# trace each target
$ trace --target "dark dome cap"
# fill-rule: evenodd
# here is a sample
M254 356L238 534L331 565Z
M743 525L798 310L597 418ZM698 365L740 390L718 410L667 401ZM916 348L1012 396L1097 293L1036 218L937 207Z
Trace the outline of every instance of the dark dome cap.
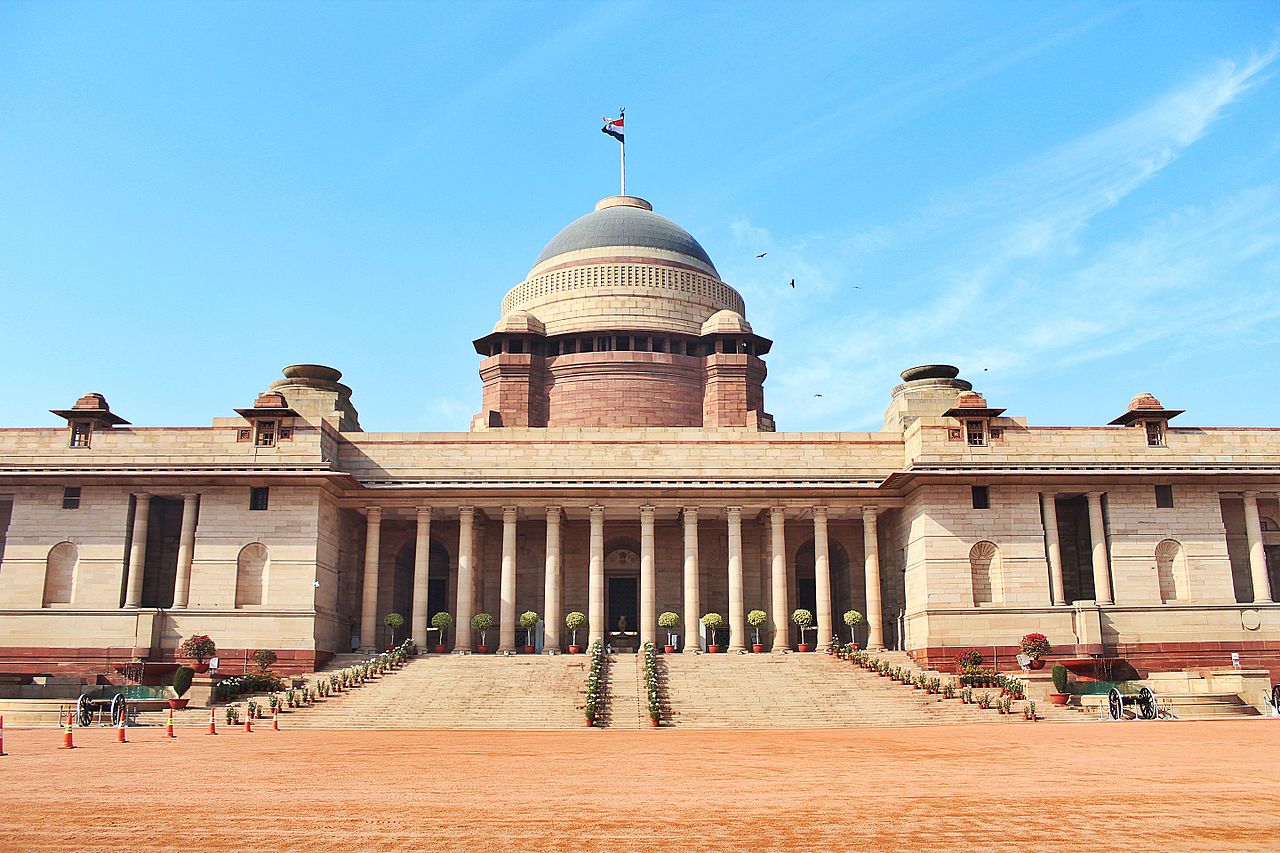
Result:
M546 246L535 261L534 267L561 254L581 250L612 247L640 247L662 250L684 255L697 260L715 272L715 267L708 254L693 236L671 220L652 212L652 207L646 200L629 196L613 196L600 201L593 212L577 219L561 230Z

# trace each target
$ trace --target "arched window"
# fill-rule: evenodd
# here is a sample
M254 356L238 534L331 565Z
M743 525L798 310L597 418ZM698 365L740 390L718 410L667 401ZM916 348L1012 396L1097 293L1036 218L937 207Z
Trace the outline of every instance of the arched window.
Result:
M1000 555L997 546L988 541L980 541L972 547L969 554L974 604L1003 603L1003 581Z
M1188 600L1189 596L1185 552L1180 543L1171 539L1162 540L1156 547L1155 554L1160 594L1162 603Z
M269 559L267 546L257 542L246 545L241 551L237 560L237 569L235 603L236 608L263 604L265 600Z
M43 606L48 607L55 604L67 604L72 603L75 574L78 563L78 549L72 542L64 541L52 547L47 556L43 600Z

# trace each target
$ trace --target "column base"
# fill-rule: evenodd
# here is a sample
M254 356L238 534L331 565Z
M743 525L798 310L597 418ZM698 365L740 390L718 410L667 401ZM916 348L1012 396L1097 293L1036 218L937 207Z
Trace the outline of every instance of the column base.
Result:
M730 646L725 649L726 654L740 653L744 653L747 651L746 646Z

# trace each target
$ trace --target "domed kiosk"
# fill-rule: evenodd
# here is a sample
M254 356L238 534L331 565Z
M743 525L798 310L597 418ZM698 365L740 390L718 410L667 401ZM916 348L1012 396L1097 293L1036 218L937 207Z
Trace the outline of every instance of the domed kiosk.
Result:
M630 195L603 198L592 212L567 225L544 247L526 278L505 296L500 317L492 332L474 342L482 357L483 407L471 425L476 430L504 427L683 427L773 429L772 417L763 411L764 356L772 342L751 332L741 294L722 281L707 251L682 227L655 212L648 201Z

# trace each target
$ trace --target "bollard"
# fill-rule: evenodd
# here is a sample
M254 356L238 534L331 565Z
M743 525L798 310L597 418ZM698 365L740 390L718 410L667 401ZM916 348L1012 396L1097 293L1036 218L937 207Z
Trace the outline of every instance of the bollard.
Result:
M70 711L68 715L67 721L63 737L63 743L60 749L74 749L75 747L73 736L73 719L74 711Z
M213 709L211 708L208 730L208 735L217 735L215 713Z
M280 731L279 724L279 709L275 708L273 711L273 731Z
M175 739L173 709L170 709L169 715L167 721L166 728L166 732L164 736L165 739Z
M119 743L126 743L126 715L122 712L117 728L117 732L116 741Z

